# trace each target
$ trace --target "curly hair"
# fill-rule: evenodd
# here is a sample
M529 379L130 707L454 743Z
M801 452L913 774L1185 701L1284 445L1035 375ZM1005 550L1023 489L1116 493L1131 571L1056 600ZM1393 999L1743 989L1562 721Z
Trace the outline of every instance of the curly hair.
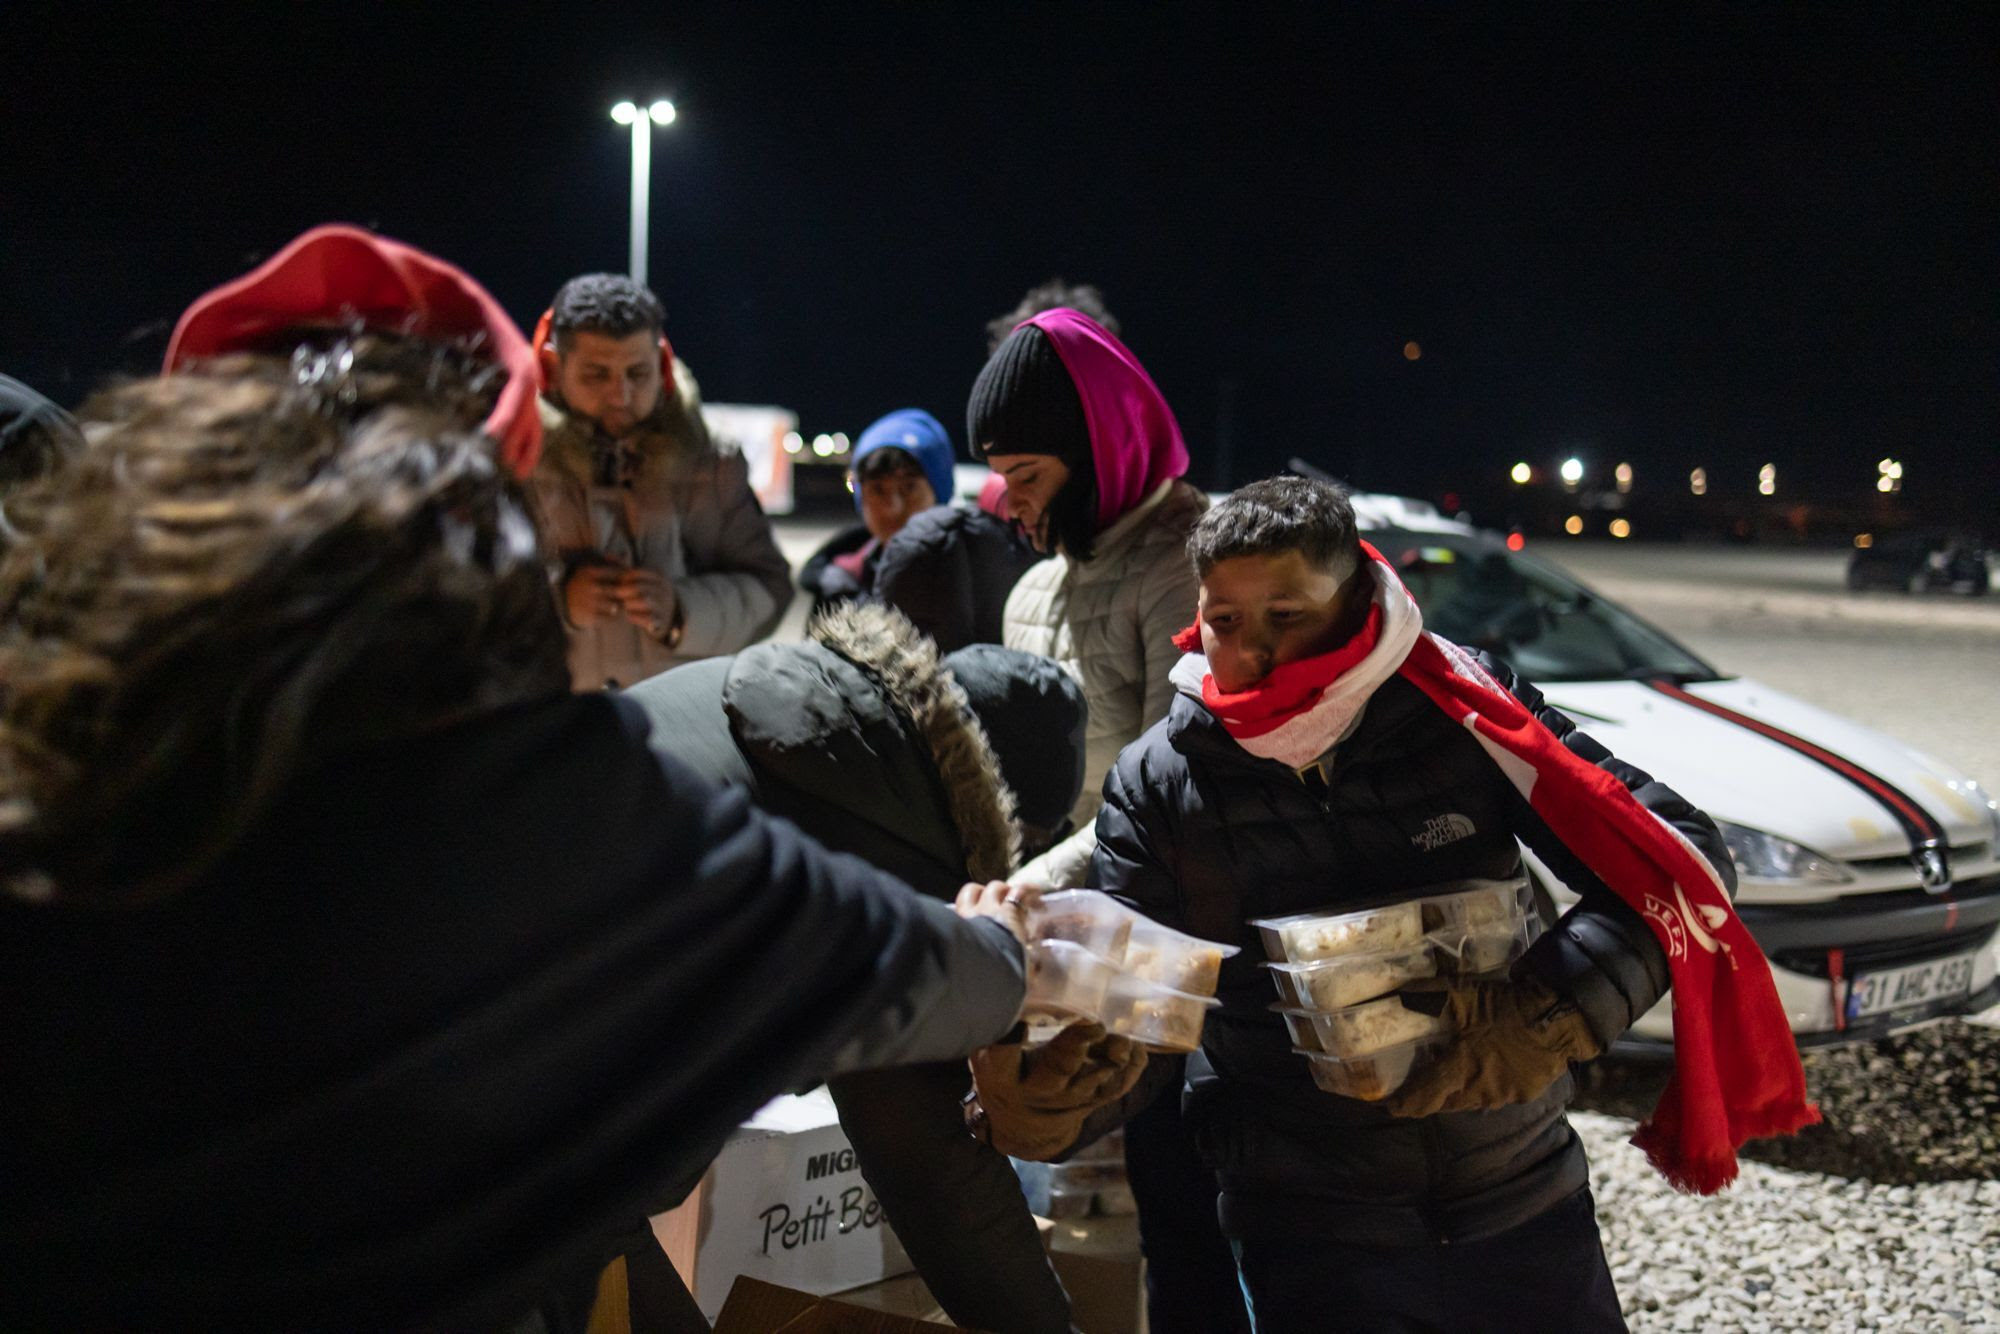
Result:
M283 354L229 353L170 377L133 382L102 393L83 410L106 425L72 465L10 498L17 539L0 558L0 888L18 898L110 906L153 900L183 890L228 851L293 778L339 754L415 735L492 707L566 691L565 645L521 495L473 424L490 409L498 373L469 351L396 335L333 332Z
M1247 555L1274 555L1289 550L1299 551L1309 564L1345 580L1362 564L1357 523L1350 501L1340 487L1296 476L1278 476L1246 485L1215 504L1200 519L1188 536L1187 550L1198 577L1205 577L1220 561Z
M559 351L567 348L571 334L587 331L620 340L638 332L662 333L666 312L654 292L624 275L599 273L583 275L569 280L558 291L552 303L550 324Z
M1102 292L1092 284L1071 284L1057 276L1028 290L1013 310L987 323L987 356L992 355L1020 323L1047 310L1063 307L1077 310L1117 337L1123 337L1120 323L1106 307Z

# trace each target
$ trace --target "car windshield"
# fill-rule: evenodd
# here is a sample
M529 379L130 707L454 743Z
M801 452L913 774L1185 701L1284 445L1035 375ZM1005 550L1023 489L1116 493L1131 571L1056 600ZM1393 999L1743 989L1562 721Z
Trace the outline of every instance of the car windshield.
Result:
M1509 552L1488 539L1459 535L1380 530L1362 534L1394 565L1422 609L1426 628L1467 647L1489 651L1506 660L1523 678L1539 682L1566 682L1664 677L1684 682L1720 679L1713 668L1661 632L1547 564Z

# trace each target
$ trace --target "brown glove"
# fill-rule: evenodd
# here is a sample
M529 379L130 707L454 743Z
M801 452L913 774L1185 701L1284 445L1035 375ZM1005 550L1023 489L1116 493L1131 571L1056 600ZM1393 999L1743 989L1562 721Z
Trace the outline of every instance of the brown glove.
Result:
M1418 1118L1440 1112L1496 1108L1530 1101L1541 1094L1566 1071L1570 1063L1592 1060L1602 1049L1576 1006L1537 980L1444 983L1445 1014L1455 1022L1459 1034L1453 1044L1415 1072L1384 1104L1393 1115ZM1406 996L1419 996L1422 988L1406 988Z
M1048 1162L1073 1146L1091 1112L1124 1096L1138 1080L1148 1057L1143 1046L1125 1037L1108 1035L1098 1024L1068 1026L1047 1043L1032 1048L1019 1044L1001 1044L980 1049L970 1057L975 1096L967 1105L968 1127L993 1147L1013 1157Z

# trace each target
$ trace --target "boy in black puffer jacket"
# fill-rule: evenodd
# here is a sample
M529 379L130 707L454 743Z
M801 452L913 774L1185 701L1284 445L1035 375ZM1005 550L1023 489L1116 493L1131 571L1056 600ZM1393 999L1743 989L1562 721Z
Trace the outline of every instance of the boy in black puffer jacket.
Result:
M1125 750L1105 782L1095 880L1161 921L1246 948L1224 966L1217 1010L1188 1069L1186 1115L1220 1185L1219 1209L1260 1334L1310 1329L1624 1329L1598 1236L1582 1148L1565 1118L1571 1063L1593 1058L1666 992L1668 961L1644 920L1581 864L1472 735L1400 671L1421 636L1420 615L1389 569L1364 558L1349 504L1334 487L1285 477L1247 487L1201 519L1188 541L1201 584L1199 643L1174 673L1180 691L1167 718ZM1382 1103L1321 1092L1277 1013L1253 918L1417 899L1452 881L1517 877L1521 869L1520 838L1582 896L1499 983L1453 983L1446 1002L1467 1036ZM1532 711L1571 755L1601 767L1696 848L1731 886L1734 872L1712 821L1664 786L1618 761L1496 662L1482 667Z

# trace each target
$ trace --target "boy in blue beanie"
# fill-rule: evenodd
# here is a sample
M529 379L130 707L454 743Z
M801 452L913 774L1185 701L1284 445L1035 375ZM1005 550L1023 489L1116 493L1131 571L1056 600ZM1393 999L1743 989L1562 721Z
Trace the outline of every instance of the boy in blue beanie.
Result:
M953 448L947 431L931 414L915 408L895 411L877 420L863 432L850 458L850 483L862 521L835 534L806 562L799 585L814 597L813 613L866 595L873 586L875 566L886 543L917 513L949 500L953 492Z

